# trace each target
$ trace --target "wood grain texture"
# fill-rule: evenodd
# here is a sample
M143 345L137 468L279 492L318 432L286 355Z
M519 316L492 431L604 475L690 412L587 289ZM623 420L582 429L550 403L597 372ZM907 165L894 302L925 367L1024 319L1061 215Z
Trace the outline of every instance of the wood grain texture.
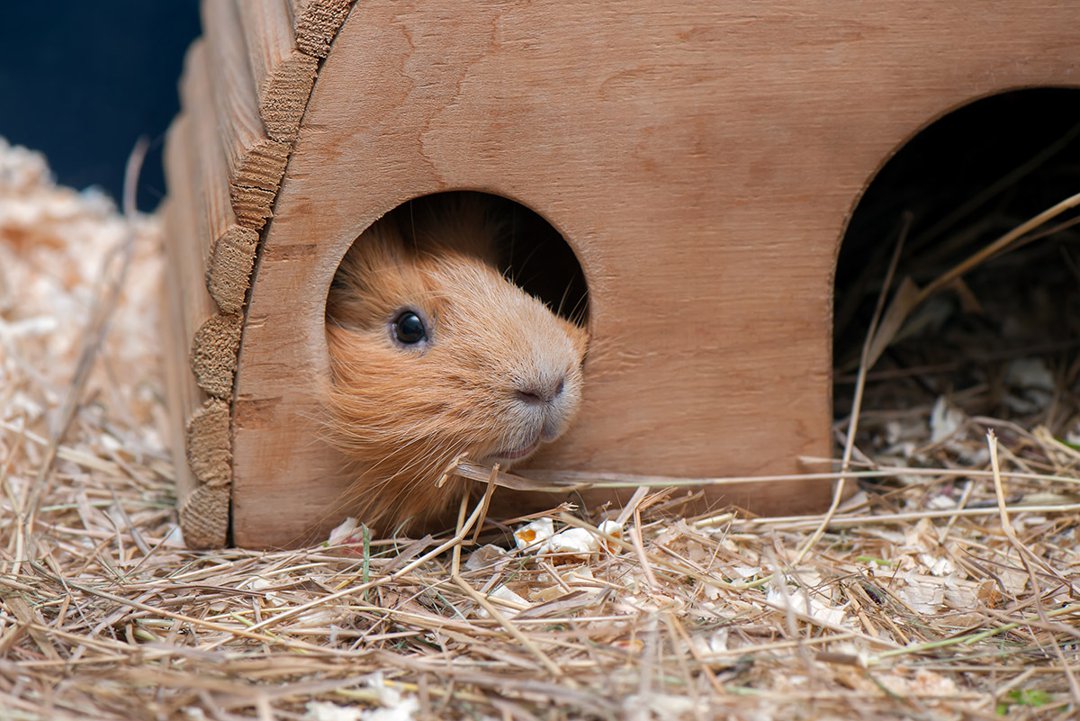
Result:
M186 461L186 443L185 422L187 417L201 402L201 393L193 380L187 360L189 340L184 327L184 302L181 276L177 273L166 273L163 278L161 292L164 324L162 328L162 367L165 397L168 410L168 426L166 430L173 457L177 498L182 502L198 484ZM177 250L170 249L183 222L178 216L177 202L170 196L161 211L164 224L166 245L165 250L169 265L174 266ZM186 120L182 115L173 121L170 137Z
M202 13L208 65L211 70L213 105L229 171L231 200L235 214L241 224L259 231L271 214L271 210L289 154L289 144L267 138L262 122L253 75L237 6L232 0L202 0Z
M170 298L170 325L166 328L167 384L172 420L174 449L187 451L176 456L181 529L189 547L211 547L223 545L227 538L232 475L231 462L231 432L228 402L212 398L198 385L189 358L206 356L207 339L200 339L198 329L212 327L220 312L202 281L218 247L235 236L237 227L228 194L228 177L216 124L204 43L197 41L186 56L181 95L184 112L173 125L167 139L165 161L170 193L166 215L166 250L169 261L165 285ZM204 383L213 392L224 390ZM226 390L231 392L231 369ZM242 280L246 291L247 275Z
M199 249L203 264L208 263L218 239L227 232L229 226L236 223L229 196L229 177L214 107L211 74L208 64L205 43L199 39L190 48L186 58L185 69L180 89L182 106L191 118L190 144L184 146L183 152L191 156L189 160L196 174L194 178L193 198L198 207L193 222L200 241Z
M167 301L167 327L163 329L164 343L166 392L172 414L170 432L174 445L178 500L184 504L199 488L199 480L189 467L184 449L186 444L185 422L206 401L206 395L195 383L188 360L195 330L217 312L201 281L204 268L206 239L197 222L203 211L201 201L196 198L202 191L195 147L194 122L186 111L173 122L166 139L165 164L169 193L165 213L165 249L169 271L165 275L163 286ZM195 47L188 58L186 78L191 78L191 59L199 53Z
M232 474L231 423L229 403L222 399L210 398L190 416L186 429L187 464L199 484L224 488L231 491Z
M292 0L295 33L297 46L301 51L313 57L324 58L329 51L330 45L346 18L355 0Z
M242 310L246 297L259 239L258 231L237 225L230 225L214 245L213 254L208 265L205 280L208 292L223 312L235 314Z
M206 320L194 334L191 344L190 358L192 371L199 387L213 398L231 399L241 335L242 317L238 314L215 313Z
M227 544L230 512L230 493L228 488L216 486L200 485L180 503L180 524L186 547L191 548L219 548Z
M320 71L300 133L261 253L244 327L234 410L233 532L240 546L282 546L317 538L344 515L336 504L348 479L329 475L337 459L319 440L317 389L327 376L324 318L326 293L338 263L353 240L376 218L412 197L449 189L478 189L518 200L545 216L574 246L590 284L590 343L583 410L571 433L535 460L536 467L695 476L797 472L799 456L830 454L832 274L846 219L876 170L908 137L952 108L989 94L1022 87L1075 84L1080 76L1080 9L1066 0L1031 3L856 2L696 3L691 0L475 4L464 14L458 2L367 0L352 9ZM827 484L804 482L749 486L707 499L772 513L819 508L828 496ZM591 494L587 500L597 502L619 494Z
M239 225L231 203L229 171L214 108L214 99L204 43L198 40L189 51L181 92L183 106L193 117L195 144L185 151L196 156L200 170L200 198L202 206L196 217L198 231L201 237L207 290L222 311L229 313L239 313L245 299L258 241L258 231Z
M236 0L238 6L258 96L259 112L267 134L272 139L285 142L294 141L316 74L318 59L297 49L290 0Z

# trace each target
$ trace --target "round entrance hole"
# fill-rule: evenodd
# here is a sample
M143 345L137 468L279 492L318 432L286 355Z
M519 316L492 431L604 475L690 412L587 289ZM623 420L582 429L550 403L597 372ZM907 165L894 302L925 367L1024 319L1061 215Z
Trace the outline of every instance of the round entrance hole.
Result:
M452 521L452 507L467 489L458 478L443 475L449 466L468 460L508 468L557 443L573 421L581 402L586 335L581 327L588 312L583 272L567 243L539 215L509 200L465 191L426 196L406 202L370 225L353 243L336 271L326 305L326 334L331 380L325 403L327 441L341 461L340 476L352 478L339 504L384 534L404 527L422 532L439 530Z
M901 236L904 240L887 298L891 302L905 278L923 289L1017 227L1080 190L1080 89L1030 89L984 98L947 114L914 136L881 168L854 211L841 247L836 274L834 330L834 414L841 420L850 414L862 346L892 258ZM913 309L868 373L860 421L859 447L881 451L904 440L908 422L926 426L953 408L966 418L990 417L1016 422L1029 429L1044 424L1057 436L1078 428L1080 353L1080 217L1073 209L1026 233L1006 250L979 261ZM914 444L933 441L938 432L931 428L931 438L913 437Z

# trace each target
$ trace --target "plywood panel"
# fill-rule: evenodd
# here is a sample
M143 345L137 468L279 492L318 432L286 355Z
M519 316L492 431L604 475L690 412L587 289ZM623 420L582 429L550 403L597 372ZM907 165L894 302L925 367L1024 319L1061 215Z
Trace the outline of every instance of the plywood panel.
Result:
M348 245L373 220L411 197L451 188L479 189L517 199L549 219L573 245L585 269L591 293L590 344L583 412L571 433L534 461L541 467L695 476L797 472L800 455L828 456L830 419L831 283L839 237L861 190L890 153L919 128L959 104L993 92L1033 85L1070 84L1079 76L1077 11L1068 1L1027 4L831 2L713 3L481 3L462 14L459 2L369 0L354 7L321 69L289 167L264 244L245 324L235 407L234 535L241 545L282 545L308 540L341 518L336 502L348 479L333 475L334 454L319 441L317 392L327 373L322 318L329 281ZM738 503L766 513L782 513L828 495L819 483L748 486L709 501Z

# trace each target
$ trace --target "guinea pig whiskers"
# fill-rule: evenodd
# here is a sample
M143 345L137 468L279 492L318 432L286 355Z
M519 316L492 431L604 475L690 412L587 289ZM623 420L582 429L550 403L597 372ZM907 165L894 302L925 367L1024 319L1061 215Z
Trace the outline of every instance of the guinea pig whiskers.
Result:
M526 258L519 263L514 264L520 269L528 268L531 261L541 248L541 246L537 243L530 251ZM512 282L519 285L525 285L520 282L520 276L508 276L504 273L504 277L509 277ZM513 268L507 268L510 270Z
M409 450L410 460L391 475L391 479L406 475L414 477L432 474L439 467L446 464L448 458L458 455L461 451L448 441L442 439L431 446L430 439L420 438L414 438L402 444L401 448L395 450L390 453L381 461L372 466L372 470L377 470L380 464L392 458L403 450ZM422 448L411 448L414 446L425 446Z

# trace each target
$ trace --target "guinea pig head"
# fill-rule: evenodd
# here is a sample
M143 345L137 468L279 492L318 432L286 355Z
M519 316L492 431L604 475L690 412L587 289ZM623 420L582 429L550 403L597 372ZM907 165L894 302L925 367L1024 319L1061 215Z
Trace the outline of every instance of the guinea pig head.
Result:
M355 477L347 501L363 522L382 532L421 529L454 513L464 487L458 480L435 486L449 463L461 454L505 468L530 457L540 445L564 434L579 407L582 390L582 365L587 339L585 330L553 313L546 305L504 278L494 266L494 245L500 228L479 211L453 214L450 218L427 217L418 225L389 216L375 224L357 240L340 267L328 299L327 337L332 377L327 399L330 439L350 462L346 471Z

